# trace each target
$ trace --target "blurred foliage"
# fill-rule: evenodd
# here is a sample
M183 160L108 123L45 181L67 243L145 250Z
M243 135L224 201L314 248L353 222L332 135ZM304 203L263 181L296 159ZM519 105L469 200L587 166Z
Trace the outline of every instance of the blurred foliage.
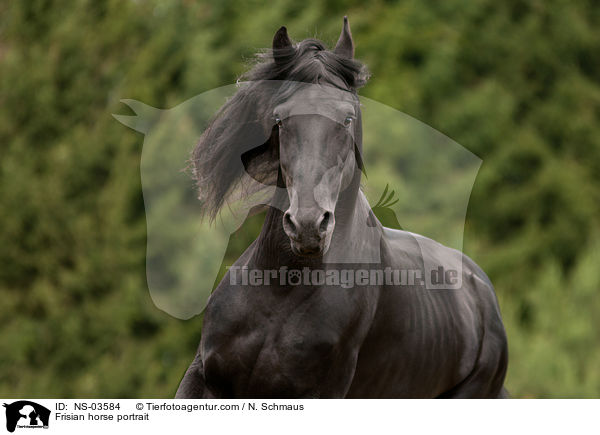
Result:
M268 46L276 28L286 24L293 38L318 37L331 45L338 37L342 14L350 17L358 57L369 66L373 77L361 94L409 114L453 138L483 159L468 211L464 250L487 271L496 287L509 337L510 361L507 386L514 397L600 397L600 253L600 32L600 10L592 0L424 1L375 1L369 3L307 0L264 3L253 1L58 1L0 2L0 343L0 397L172 397L200 339L201 316L185 321L173 319L154 307L147 290L145 272L146 226L139 171L142 136L122 126L109 115L126 111L118 99L133 98L159 108L171 107L204 91L234 82L258 48ZM383 149L398 145L381 143Z

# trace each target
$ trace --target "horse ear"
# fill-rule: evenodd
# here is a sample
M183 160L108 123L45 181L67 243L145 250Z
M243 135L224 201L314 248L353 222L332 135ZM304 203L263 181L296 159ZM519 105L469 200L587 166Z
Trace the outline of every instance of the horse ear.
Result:
M334 49L334 52L342 57L350 59L354 58L354 45L347 16L344 17L343 27L340 36Z
M282 26L275 34L273 40L272 46L273 50L273 55L275 62L279 64L283 63L286 58L293 52L292 42L288 35L286 27Z
M292 46L292 43L288 35L286 26L281 26L275 34L273 40L273 49L276 50L288 48Z

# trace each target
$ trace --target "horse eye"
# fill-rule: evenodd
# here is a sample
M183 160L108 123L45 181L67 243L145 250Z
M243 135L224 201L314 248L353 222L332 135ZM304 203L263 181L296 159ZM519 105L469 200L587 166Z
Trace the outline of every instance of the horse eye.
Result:
M343 126L349 127L351 124L353 120L354 119L350 116L346 117L343 124L345 125Z
M278 127L281 127L282 125L282 120L280 118L276 117L275 118L275 122Z

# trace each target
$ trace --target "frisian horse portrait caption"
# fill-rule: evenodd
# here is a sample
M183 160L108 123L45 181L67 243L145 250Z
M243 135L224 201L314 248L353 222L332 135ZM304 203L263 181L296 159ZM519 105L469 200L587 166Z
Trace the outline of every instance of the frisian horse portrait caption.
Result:
M358 95L370 76L365 66L354 58L354 44L347 18L333 51L314 38L294 43L283 26L274 35L272 49L259 54L257 61L237 84L207 92L170 110L158 110L132 100L123 100L137 115L114 117L145 135L141 169L148 228L147 277L152 300L159 308L181 319L204 313L197 351L176 392L178 398L365 398L506 397L503 386L507 365L507 340L493 286L484 272L461 251L465 217L470 194L481 160L455 142L409 116ZM247 222L260 217L253 235ZM393 144L392 153L380 152L383 144ZM241 249L239 240L249 240Z

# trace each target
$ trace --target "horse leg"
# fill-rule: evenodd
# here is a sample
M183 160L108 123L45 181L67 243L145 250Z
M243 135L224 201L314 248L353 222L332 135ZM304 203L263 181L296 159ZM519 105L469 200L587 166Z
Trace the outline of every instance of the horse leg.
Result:
M507 368L508 360L508 353L505 341L493 339L490 337L483 342L478 359L473 370L466 378L453 388L439 396L439 398L508 398L508 393L503 386Z
M194 360L188 368L181 381L175 396L175 398L187 399L194 398L212 398L214 397L206 386L205 384L203 364L200 355L199 351Z
M509 398L508 393L502 385L503 375L501 379L490 372L485 368L475 368L475 370L464 380L450 390L437 397L437 398L454 399L483 398Z
M510 397L509 393L508 392L504 386L500 391L499 395L496 397L499 399L509 399Z

